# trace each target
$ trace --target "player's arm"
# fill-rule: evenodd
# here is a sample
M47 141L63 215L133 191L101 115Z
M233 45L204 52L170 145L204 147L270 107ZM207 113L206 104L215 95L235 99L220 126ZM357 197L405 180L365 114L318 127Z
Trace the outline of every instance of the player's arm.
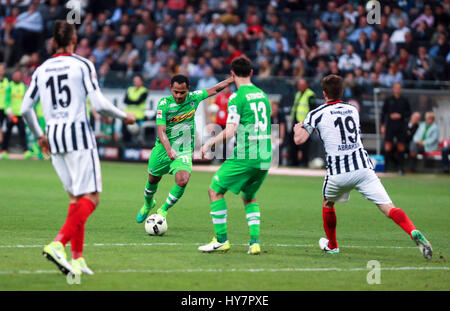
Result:
M84 80L83 82L86 88L87 94L92 104L92 108L102 115L107 117L118 118L124 120L125 124L132 124L136 122L134 114L130 113L126 113L114 106L103 94L100 90L97 79L95 68L91 62L87 62L87 66L83 66L82 69L84 72Z
M300 145L306 142L307 141L314 130L311 113L308 113L306 117L304 122L301 121L294 126L294 140L295 144Z
M38 119L34 110L33 107L35 105L39 98L37 82L38 70L36 70L32 77L29 87L26 92L21 105L21 113L25 121L36 138L40 148L45 155L49 156L50 154L49 150L50 150L47 138L41 128L39 124Z
M164 147L166 151L169 158L173 160L178 157L175 151L171 146L167 134L166 117L167 103L165 98L163 98L158 102L157 109L156 120L157 130L157 134L159 139L161 143Z
M213 96L217 94L228 86L234 82L234 78L232 77L227 78L227 79L220 82L214 86L208 89L206 89L206 91L208 95L208 97Z

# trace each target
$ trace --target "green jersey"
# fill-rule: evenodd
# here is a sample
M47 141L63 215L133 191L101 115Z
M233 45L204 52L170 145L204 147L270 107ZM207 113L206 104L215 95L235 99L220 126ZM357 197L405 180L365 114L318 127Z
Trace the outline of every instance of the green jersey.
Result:
M267 169L270 167L272 151L271 144L271 120L270 116L271 110L269 101L265 93L260 89L252 84L248 85L241 85L237 91L231 95L228 101L228 118L227 123L234 123L239 125L236 135L236 145L232 161L236 161L243 165L256 168Z
M159 102L157 108L156 125L166 125L166 134L169 140L170 146L178 152L184 151L191 152L194 150L195 138L195 112L200 102L208 97L207 91L205 89L187 93L186 101L180 104L176 102L173 96L164 97ZM156 144L160 144L159 136L156 141Z

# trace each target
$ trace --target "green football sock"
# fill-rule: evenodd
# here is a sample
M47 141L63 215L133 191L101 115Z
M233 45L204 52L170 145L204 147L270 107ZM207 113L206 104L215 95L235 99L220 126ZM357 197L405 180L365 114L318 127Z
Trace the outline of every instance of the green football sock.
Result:
M212 220L214 227L217 239L219 243L223 243L227 241L227 228L226 224L227 210L225 199L223 198L210 203Z
M148 180L147 181L145 188L144 195L145 199L145 203L146 207L152 206L151 205L152 199L157 190L158 186L158 184L150 184Z
M257 203L251 203L245 206L246 216L249 228L250 236L250 245L251 245L255 243L259 243L260 229L260 215L259 204Z
M186 187L181 187L175 184L169 193L169 194L164 204L161 208L162 210L167 211L180 199L184 192Z

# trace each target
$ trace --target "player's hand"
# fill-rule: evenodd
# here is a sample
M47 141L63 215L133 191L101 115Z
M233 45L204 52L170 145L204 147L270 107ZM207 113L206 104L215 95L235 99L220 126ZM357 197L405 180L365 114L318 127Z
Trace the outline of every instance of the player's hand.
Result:
M230 84L234 83L234 77L232 76L228 78L227 77L226 81L229 85Z
M169 157L171 160L175 160L178 156L176 152L173 148L169 148L171 149L167 151L168 158Z
M303 128L303 124L304 124L301 120L299 123L295 124L294 129L294 133L298 131L299 129Z
M38 144L43 154L48 157L50 156L50 150L48 140L46 136L41 136L43 137L37 138L37 140Z
M205 158L205 155L209 150L210 149L208 145L206 144L201 147L199 152L200 156L201 159Z
M124 123L127 124L132 124L136 123L136 118L134 114L132 113L127 113L127 115L125 119L124 118Z
M392 120L397 120L401 119L401 114L399 113L392 113L391 112L390 117Z
M383 124L380 129L380 133L383 135L385 135L386 129L386 128Z

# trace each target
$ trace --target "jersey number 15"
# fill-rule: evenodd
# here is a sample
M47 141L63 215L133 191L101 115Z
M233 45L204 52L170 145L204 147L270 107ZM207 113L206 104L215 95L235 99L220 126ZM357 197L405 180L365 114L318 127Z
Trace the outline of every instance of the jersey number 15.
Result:
M67 74L63 74L56 77L57 81L58 91L58 97L62 97L61 96L62 93L66 93L66 99L64 102L61 98L57 101L56 95L56 91L55 80L53 76L50 77L46 83L46 87L51 89L50 90L52 101L52 105L54 109L57 109L58 102L60 106L64 108L68 107L70 105L71 97L71 92L69 87L67 84L63 85L63 81L68 80L68 76Z

